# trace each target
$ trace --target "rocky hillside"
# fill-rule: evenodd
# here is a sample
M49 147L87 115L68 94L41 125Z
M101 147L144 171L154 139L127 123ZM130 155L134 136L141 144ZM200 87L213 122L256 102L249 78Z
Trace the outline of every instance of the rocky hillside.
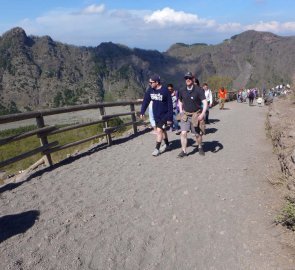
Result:
M295 79L295 37L281 37L270 33L250 31L235 36L217 45L196 44L192 45L180 44L175 44L166 52L162 53L155 51L136 49L131 49L125 46L111 43L103 43L96 47L78 47L53 41L50 37L27 36L24 30L20 28L15 28L0 36L0 114L12 112L64 106L68 105L128 99L142 97L146 87L146 82L150 74L156 72L160 74L166 83L171 82L175 84L177 88L183 85L183 75L188 69L196 74L201 81L206 81L215 76L229 77L233 88L257 86L268 88L281 83L293 83Z

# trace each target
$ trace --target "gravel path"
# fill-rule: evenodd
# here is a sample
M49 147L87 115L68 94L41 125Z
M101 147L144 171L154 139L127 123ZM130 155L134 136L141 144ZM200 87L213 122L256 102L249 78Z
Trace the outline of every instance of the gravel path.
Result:
M213 121L208 127L209 134L204 137L205 157L201 157L193 146L193 139L189 140L190 145L188 149L191 153L188 157L179 160L176 156L180 151L179 136L170 133L173 150L154 158L151 154L155 146L154 136L148 133L125 140L119 140L111 147L98 147L54 168L37 174L23 182L0 187L0 269L22 269L26 270L53 269L123 269L166 270L215 269L219 270L256 269L295 269L290 250L280 243L280 237L284 230L279 226L273 225L273 220L277 212L280 201L278 193L268 182L266 176L274 161L271 143L266 138L264 125L267 108L232 102L226 104L226 109L221 111L216 107L211 110L210 115Z

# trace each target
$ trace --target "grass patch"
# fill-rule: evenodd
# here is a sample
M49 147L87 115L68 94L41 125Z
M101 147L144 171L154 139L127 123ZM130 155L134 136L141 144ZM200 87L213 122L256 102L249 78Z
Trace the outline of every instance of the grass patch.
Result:
M58 141L60 146L69 143L87 138L103 132L103 126L104 125L100 124L90 126L68 131L54 135L48 136L49 143L54 141ZM19 141L14 142L4 145L0 146L0 161L6 160L20 154L36 148L40 146L40 139L36 136L32 136ZM9 174L14 174L19 171L24 170L34 163L42 157L41 153L35 155L30 157L6 166L1 168L0 169L4 171ZM56 163L64 159L69 155L88 148L92 145L99 142L99 138L91 141L75 146L53 153L52 156L53 162ZM3 138L20 134L29 131L33 130L37 128L36 126L26 126L28 127L23 127L1 131L0 132L0 138ZM108 127L117 126L130 121L130 118L124 118L123 120L118 117L108 121ZM123 127L113 134L115 136L119 136L123 134L129 127Z
M295 203L288 200L286 204L281 211L281 213L277 216L275 221L277 224L281 224L289 229L292 229L290 230L295 231Z

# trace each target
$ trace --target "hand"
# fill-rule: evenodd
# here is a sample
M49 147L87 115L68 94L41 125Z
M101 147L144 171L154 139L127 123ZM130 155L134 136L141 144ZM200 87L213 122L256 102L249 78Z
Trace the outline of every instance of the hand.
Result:
M204 119L204 113L201 113L198 117L199 122L200 121Z
M140 115L140 119L144 120L145 119L145 115Z

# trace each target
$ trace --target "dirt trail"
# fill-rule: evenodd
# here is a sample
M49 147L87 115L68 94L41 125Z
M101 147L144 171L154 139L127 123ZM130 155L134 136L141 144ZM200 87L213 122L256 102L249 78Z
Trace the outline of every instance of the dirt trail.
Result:
M226 109L221 111L216 107L211 110L210 115L213 122L208 127L209 134L204 137L205 157L200 157L193 145L193 140L189 139L189 156L180 160L176 157L180 150L179 136L170 133L173 150L154 158L151 154L155 145L154 136L148 133L127 140L121 139L112 147L98 147L54 169L36 175L23 182L0 187L0 207L1 211L0 224L0 269L140 269L180 270L201 269L233 270L242 269L294 269L295 265L290 250L280 243L280 238L284 231L280 226L276 226L272 223L281 202L276 191L268 182L266 176L275 159L270 141L266 139L264 122L268 108L232 102L226 104Z

